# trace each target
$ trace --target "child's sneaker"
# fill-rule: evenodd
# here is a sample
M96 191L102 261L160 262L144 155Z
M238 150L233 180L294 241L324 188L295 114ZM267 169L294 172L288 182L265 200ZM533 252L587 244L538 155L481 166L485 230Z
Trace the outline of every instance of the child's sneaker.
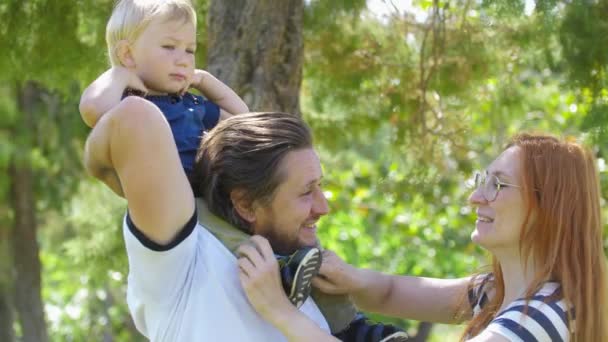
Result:
M342 341L381 342L404 342L409 340L409 336L405 332L398 328L389 324L375 323L368 321L364 315L358 314L356 317L345 330L335 335L339 339Z
M288 256L278 256L277 259L279 263L281 278L284 289L290 301L298 308L304 303L309 296L312 288L311 281L318 274L322 259L320 250L315 247L305 247Z

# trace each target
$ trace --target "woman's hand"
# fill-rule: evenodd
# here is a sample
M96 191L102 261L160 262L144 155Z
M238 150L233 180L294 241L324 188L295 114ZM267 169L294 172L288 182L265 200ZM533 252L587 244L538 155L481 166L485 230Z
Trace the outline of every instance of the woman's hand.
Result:
M312 284L323 292L330 294L349 294L359 290L365 286L365 276L360 270L344 261L332 251L327 250L323 251L322 264L318 275L313 281Z
M295 309L288 299L284 292L279 275L279 267L268 240L263 237L255 235L251 238L249 242L240 246L237 250L237 254L239 255L238 264L240 270L239 275L241 283L251 304L260 315L271 323L278 322L285 313Z

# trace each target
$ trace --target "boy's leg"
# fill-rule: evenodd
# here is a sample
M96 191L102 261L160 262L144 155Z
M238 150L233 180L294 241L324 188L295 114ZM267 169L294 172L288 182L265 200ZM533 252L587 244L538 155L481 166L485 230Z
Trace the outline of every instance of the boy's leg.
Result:
M319 249L314 247L301 249L289 256L278 256L281 278L286 293L292 303L298 308L309 297L312 286L311 285L312 278L317 275L321 264L321 254ZM199 223L205 227L234 254L239 245L249 240L251 236L237 228L210 212L205 202L200 198L196 198Z
M198 213L198 219L199 223L212 233L216 238L234 254L239 245L247 241L251 238L251 235L247 234L209 211L208 207L204 200L200 198L196 198L196 205Z
M312 297L329 324L330 330L334 336L343 341L385 342L400 342L409 340L407 334L403 331L391 325L370 322L363 315L359 313L356 307L347 295L332 295L326 294L313 287Z
M326 294L315 288L313 288L311 295L328 323L332 334L336 334L346 329L349 325L357 316L358 311L354 304L350 299L348 295L332 295Z
M364 315L359 313L355 319L349 324L348 328L334 336L343 341L377 342L404 342L411 341L408 335L401 329L389 324L375 323L368 320Z
M290 256L278 256L282 284L287 295L292 304L298 308L309 298L312 288L312 279L318 274L322 261L321 251L315 247L306 247L298 250Z

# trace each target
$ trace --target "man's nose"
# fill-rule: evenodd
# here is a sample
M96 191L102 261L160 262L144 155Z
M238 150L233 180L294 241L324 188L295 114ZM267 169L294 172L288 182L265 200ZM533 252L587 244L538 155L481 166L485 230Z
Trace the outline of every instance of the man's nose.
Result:
M319 216L326 215L329 211L328 202L322 190L317 190L319 191L315 191L315 195L313 205L313 212L314 214Z

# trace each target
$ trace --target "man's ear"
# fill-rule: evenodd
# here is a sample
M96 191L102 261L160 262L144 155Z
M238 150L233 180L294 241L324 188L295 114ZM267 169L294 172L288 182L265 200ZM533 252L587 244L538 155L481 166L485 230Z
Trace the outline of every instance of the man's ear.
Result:
M255 223L255 214L252 202L248 200L244 190L233 190L230 194L230 198L236 211L239 216L250 224Z
M115 53L121 65L127 68L133 68L136 66L135 61L133 57L131 44L126 40L120 40L116 45L115 49Z

